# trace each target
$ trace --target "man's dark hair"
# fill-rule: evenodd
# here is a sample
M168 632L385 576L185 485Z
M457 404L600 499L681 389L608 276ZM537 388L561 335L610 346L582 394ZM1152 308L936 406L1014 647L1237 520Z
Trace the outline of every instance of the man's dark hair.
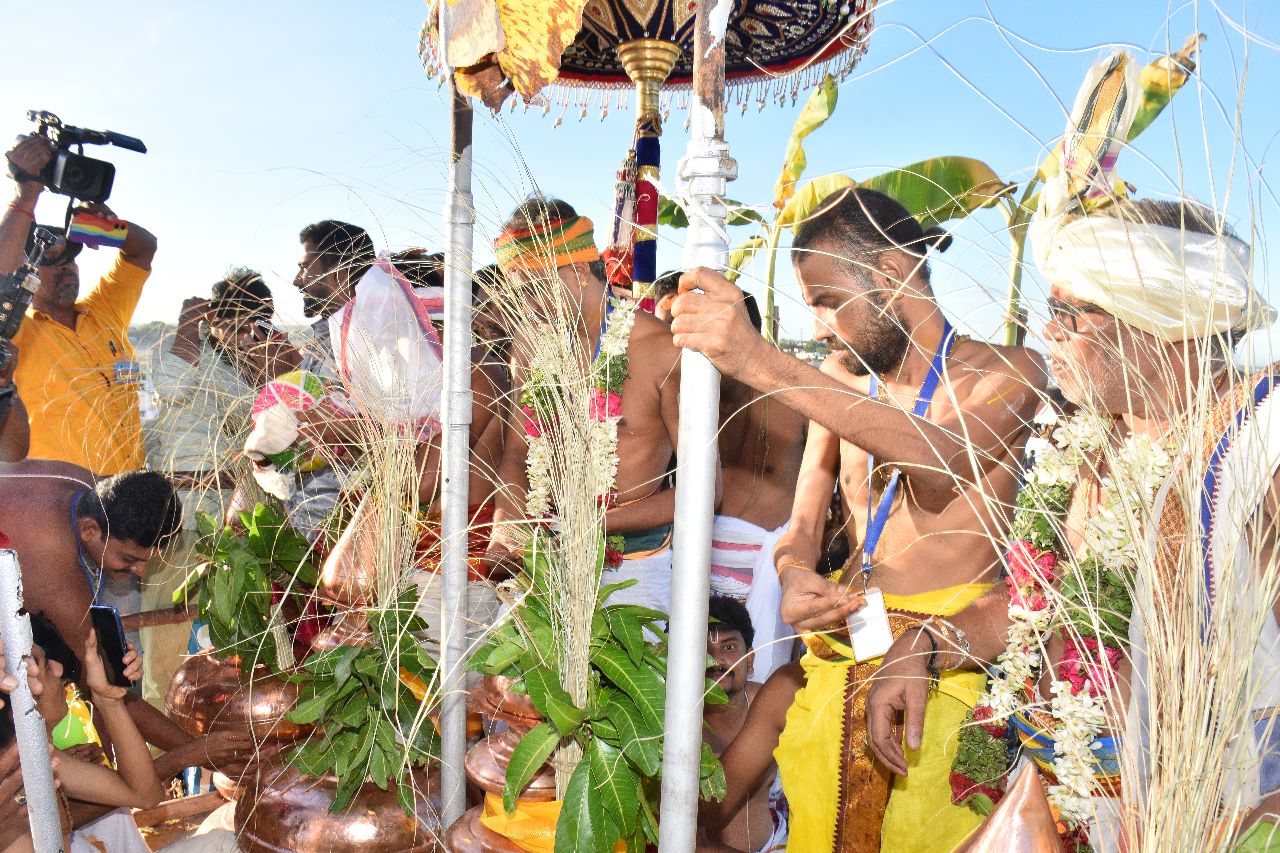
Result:
M709 627L724 630L733 630L739 632L748 648L753 647L754 629L748 610L743 602L733 597L720 595L710 595L708 610Z
M515 209L504 225L504 230L535 228L545 227L549 223L579 215L573 206L563 200L533 195ZM591 274L602 282L607 282L607 271L602 258L588 263Z
M358 282L373 264L376 255L372 241L367 232L358 226L334 220L324 220L307 226L299 233L300 241L312 247L329 270L343 268L349 270L351 283Z
M136 471L120 474L98 481L94 489L83 494L77 504L76 511L79 516L96 520L107 536L126 540L148 549L157 547L180 528L182 517L181 502L169 480L157 472L147 471Z
M481 268L475 271L472 277L472 293L473 299L477 304L490 299L506 285L506 279L498 264L494 263Z
M653 285L653 296L656 301L660 301L667 296L677 293L680 279L683 274L683 270L673 270L664 273L656 279Z
M259 272L245 267L234 267L221 279L213 284L211 291L210 308L212 312L220 316L245 313L249 313L259 318L269 319L274 312L274 303L272 294Z
M42 611L31 614L32 641L42 648L46 658L56 661L62 666L64 679L83 686L81 659L73 652L56 626ZM55 689L56 685L45 685L47 689Z
M844 191L826 202L817 212L796 227L792 244L793 258L806 251L815 251L830 254L859 277L866 277L880 255L890 250L901 250L922 259L917 272L925 283L929 282L930 271L927 261L923 261L927 250L945 251L951 245L951 236L938 226L926 229L899 203L888 195L874 190L857 188Z
M1167 200L1155 199L1125 200L1119 202L1113 207L1102 208L1104 214L1138 222L1201 234L1227 237L1239 240L1238 235L1224 222L1220 221L1212 208L1189 199Z
M394 253L388 258L398 271L402 273L412 287L444 287L444 253L432 253L424 248L409 248Z

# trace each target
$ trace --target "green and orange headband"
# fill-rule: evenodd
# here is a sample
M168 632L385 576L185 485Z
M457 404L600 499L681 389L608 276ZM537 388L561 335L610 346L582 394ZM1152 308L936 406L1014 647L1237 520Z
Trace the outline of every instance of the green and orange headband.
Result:
M506 272L521 270L543 270L599 260L601 256L595 244L592 221L586 217L575 216L525 228L507 230L493 243L498 264Z

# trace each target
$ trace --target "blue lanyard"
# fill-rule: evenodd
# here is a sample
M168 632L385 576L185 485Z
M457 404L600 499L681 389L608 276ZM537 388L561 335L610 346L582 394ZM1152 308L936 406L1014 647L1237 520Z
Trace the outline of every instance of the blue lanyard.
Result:
M100 600L103 577L103 573L100 568L96 578L88 568L78 530L78 520L76 507L80 498L85 494L87 490L82 490L73 495L70 507L71 530L77 544L77 553L79 566L93 594L92 604L96 605L100 604Z
M607 297L605 310L601 324L600 334L595 344L592 359L592 364L599 357L603 336L606 332L610 315L614 309L612 298Z
M900 479L901 472L895 469L886 487L879 504L873 516L871 478L875 465L875 456L868 451L867 523L862 545L862 572L865 587L873 571L872 560L887 521ZM930 370L921 387L913 413L917 417L923 417L927 411L940 381L944 363L954 342L955 333L949 322L944 319L943 335L932 361ZM878 400L878 380L873 372L870 376L870 397Z

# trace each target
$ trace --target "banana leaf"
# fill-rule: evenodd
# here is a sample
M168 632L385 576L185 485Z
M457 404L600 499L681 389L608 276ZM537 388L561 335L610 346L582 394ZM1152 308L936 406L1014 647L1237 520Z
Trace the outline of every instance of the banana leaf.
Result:
M975 210L991 206L1016 187L1001 180L987 164L972 158L945 156L923 161L876 176L860 183L858 187L877 190L891 196L906 208L926 228L969 215Z
M839 174L832 174L816 178L806 183L793 195L780 212L775 224L779 226L792 226L809 218L831 194L857 186L855 181L847 176Z
M1145 130L1170 102L1172 98L1183 86L1196 67L1196 55L1204 38L1204 34L1194 34L1186 40L1181 48L1173 54L1160 57L1142 69L1140 73L1140 82L1142 89L1142 100L1127 139L1132 140Z
M742 269L745 265L758 250L767 245L767 241L764 237L757 235L747 240L732 251L730 255L727 268L724 276L731 282L735 281L740 277Z
M683 208L670 198L661 196L659 202L657 225L675 228L686 228L689 224L687 216ZM726 225L732 226L754 223L765 224L766 220L760 212L740 202L729 199L722 200L728 209Z
M795 192L795 186L807 166L807 159L802 144L805 138L824 124L832 116L838 100L838 87L832 75L827 75L818 87L813 89L794 125L788 141L782 169L774 190L774 207L782 211Z

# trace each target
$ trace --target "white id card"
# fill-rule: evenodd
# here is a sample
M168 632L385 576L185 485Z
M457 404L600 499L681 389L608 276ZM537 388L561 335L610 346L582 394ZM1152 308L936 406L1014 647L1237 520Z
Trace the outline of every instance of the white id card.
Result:
M846 618L856 662L863 662L883 656L893 643L893 639L882 592L874 587L865 590L866 605Z

